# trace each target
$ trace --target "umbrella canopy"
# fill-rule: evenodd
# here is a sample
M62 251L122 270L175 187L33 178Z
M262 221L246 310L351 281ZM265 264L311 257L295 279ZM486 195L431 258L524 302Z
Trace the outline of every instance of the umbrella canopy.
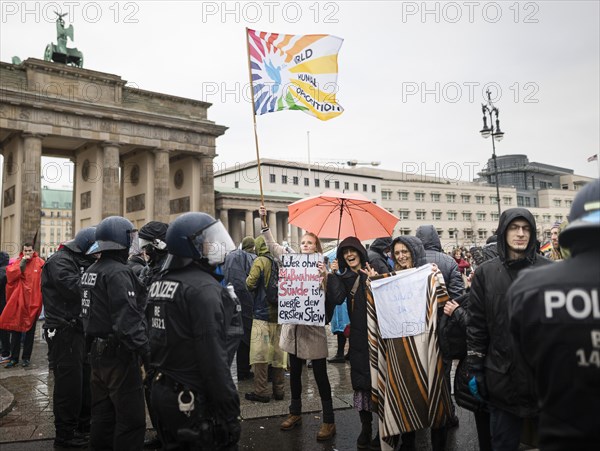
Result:
M288 222L303 229L316 234L319 238L344 238L350 236L354 236L361 240L393 235L393 230L399 219L383 208L375 204L363 195L352 193L344 193L333 191L328 191L319 195L296 201L288 206L289 218Z

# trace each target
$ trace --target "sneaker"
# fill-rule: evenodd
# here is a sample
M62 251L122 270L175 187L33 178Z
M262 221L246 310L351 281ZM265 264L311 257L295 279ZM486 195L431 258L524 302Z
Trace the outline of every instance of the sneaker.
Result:
M267 396L262 396L258 395L253 392L251 392L245 394L245 399L251 401L265 403L269 403L271 399Z
M5 366L5 368L12 368L18 365L18 361L17 360L13 360L11 359Z
M3 364L9 362L11 360L11 356L9 355L7 356L1 356L0 359L0 364Z
M54 448L87 448L90 441L80 438L75 437L70 439L63 439L55 438L54 443Z
M301 425L302 421L302 416L298 415L289 414L287 418L281 423L280 428L280 429L284 431L293 429L296 425Z
M26 359L25 358L22 362L22 367L29 367L30 365L30 360Z

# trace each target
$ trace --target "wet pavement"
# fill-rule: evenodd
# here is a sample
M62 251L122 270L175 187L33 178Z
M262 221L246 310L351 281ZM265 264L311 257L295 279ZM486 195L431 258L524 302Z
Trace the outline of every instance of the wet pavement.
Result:
M279 431L279 425L288 413L289 395L289 383L286 383L286 395L283 401L272 400L266 404L250 402L244 399L244 393L252 390L252 381L242 381L238 383L243 421L240 449L249 450L349 450L356 449L356 439L360 431L359 415L352 409L352 390L350 382L349 363L339 364L328 364L328 372L332 388L337 430L337 436L329 442L318 443L315 438L321 422L320 413L320 401L316 384L311 370L303 371L303 424L291 431ZM7 389L14 397L13 407L0 417L0 447L1 451L40 449L53 449L54 428L51 397L53 382L52 372L48 370L46 344L38 333L43 322L39 321L30 368L19 367L8 369L0 365L0 385ZM463 450L469 451L478 449L473 416L468 412L458 408L460 427L452 430L448 439L448 451ZM417 434L418 450L430 450L428 432L422 431ZM330 356L334 354L337 347L335 336L329 335ZM2 393L0 411L4 412L10 400Z

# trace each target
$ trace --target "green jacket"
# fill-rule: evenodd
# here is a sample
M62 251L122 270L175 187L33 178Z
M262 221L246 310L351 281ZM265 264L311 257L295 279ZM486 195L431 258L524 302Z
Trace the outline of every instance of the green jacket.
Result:
M266 287L270 279L272 266L271 261L267 256L273 258L265 242L264 237L260 236L255 239L255 249L258 256L254 261L247 278L246 283L248 290L254 294L254 306L253 311L254 319L266 321L273 323L277 323L277 306L267 303L266 299ZM262 278L263 283L260 282Z

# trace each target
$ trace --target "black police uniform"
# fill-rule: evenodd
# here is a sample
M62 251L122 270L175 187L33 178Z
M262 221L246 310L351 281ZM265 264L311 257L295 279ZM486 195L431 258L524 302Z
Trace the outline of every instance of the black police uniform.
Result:
M91 365L92 419L90 443L92 449L121 449L128 450L141 449L144 441L145 425L145 411L139 358L149 352L147 333L141 303L137 295L142 290L133 272L126 264L127 251L103 251L100 260L89 267L82 277L81 286L82 317L86 334L91 341Z
M197 449L236 449L240 430L238 417L240 412L239 398L230 373L230 360L227 352L228 338L228 327L235 314L239 323L241 314L232 310L233 304L226 291L209 272L209 268L191 262L188 266L170 270L150 286L147 307L151 349L151 364L158 372L152 383L152 406L160 406L155 412L160 440L166 448L177 445ZM195 396L194 408L187 416L180 408L177 397L182 396L182 401L190 401L190 391Z
M85 433L89 431L91 402L90 387L90 368L86 350L82 321L80 317L81 309L81 299L79 289L79 283L82 273L93 263L89 258L73 251L67 247L62 247L47 260L43 268L41 281L45 320L46 339L49 346L49 360L53 362L54 372L53 410L55 419L56 437L57 443L73 440L75 431Z

